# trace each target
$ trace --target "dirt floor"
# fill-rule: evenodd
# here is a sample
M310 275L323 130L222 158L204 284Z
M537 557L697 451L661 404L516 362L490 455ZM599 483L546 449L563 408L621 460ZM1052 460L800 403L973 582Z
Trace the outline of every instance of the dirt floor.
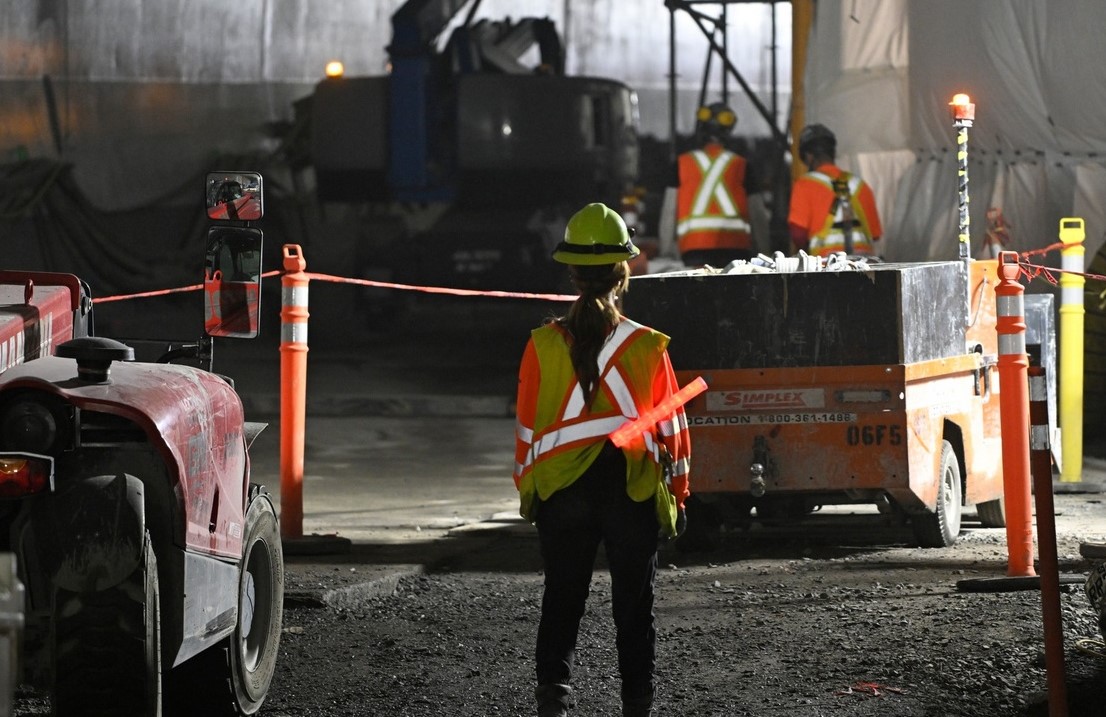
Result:
M876 515L816 515L797 527L762 527L726 534L720 549L688 555L667 546L661 551L657 611L658 653L656 716L732 717L736 715L989 717L1049 715L1041 592L1008 579L1005 529L984 529L967 513L958 544L949 549L913 549L909 529L887 525ZM542 578L534 528L514 519L453 529L411 531L377 543L356 543L346 554L288 558L284 622L278 671L260 715L267 717L477 717L532 714L532 652L540 606ZM1081 556L1080 543L1106 540L1106 505L1101 495L1057 495L1056 504L1067 700L1071 717L1103 715L1106 702L1106 666L1096 620L1083 590L1083 576L1092 564ZM609 588L601 554L577 650L574 715L620 715ZM40 696L18 693L15 715L48 715L48 705Z
M1008 580L1005 530L978 528L968 514L958 545L937 551L912 548L907 530L883 525L873 516L816 516L800 528L761 528L727 535L721 549L691 556L669 548L661 552L657 613L659 665L656 715L927 715L1048 715L1041 593ZM451 533L430 544L357 546L350 555L328 561L291 561L281 661L272 692L261 713L271 717L361 715L532 715L532 650L540 606L541 576L533 528L517 523ZM1100 496L1056 496L1067 693L1070 715L1101 715L1106 701L1106 661L1080 640L1100 637L1081 579L1090 565L1080 554L1080 542L1104 539L1106 511ZM578 647L574 715L620 715L608 580L600 561ZM424 570L405 573L384 591L359 592L363 563L407 564L431 556Z

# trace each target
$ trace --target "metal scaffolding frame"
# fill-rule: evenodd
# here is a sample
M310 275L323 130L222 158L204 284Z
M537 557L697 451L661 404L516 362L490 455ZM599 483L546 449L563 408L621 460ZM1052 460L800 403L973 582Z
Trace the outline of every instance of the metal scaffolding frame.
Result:
M678 11L683 11L695 22L709 44L700 92L700 104L704 103L713 58L717 56L724 69L722 95L723 101L728 101L729 92L728 79L732 76L769 127L773 138L780 146L786 147L788 143L787 135L779 129L778 86L777 67L777 31L775 5L789 0L664 0L670 12L669 56L669 114L673 159L675 154L677 132L676 41L676 16ZM773 5L771 47L771 107L766 107L728 57L727 20L727 8L733 4L768 4ZM704 5L721 6L718 16L713 16L695 8Z

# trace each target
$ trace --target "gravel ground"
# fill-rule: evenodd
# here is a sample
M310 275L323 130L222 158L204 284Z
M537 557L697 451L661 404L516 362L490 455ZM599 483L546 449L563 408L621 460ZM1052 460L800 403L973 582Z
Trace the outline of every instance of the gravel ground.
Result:
M1042 716L1048 714L1040 591L1007 589L1005 531L968 526L955 547L941 550L911 549L907 531L837 516L809 521L799 528L760 528L727 535L720 550L688 555L665 547L658 582L658 717L762 715L831 716ZM349 555L309 559L289 557L281 657L271 692L259 715L267 717L532 715L532 651L539 614L542 577L534 528L517 522L421 535L419 539L356 545ZM1080 555L1080 542L1104 540L1106 513L1100 498L1057 496L1059 549L1069 715L1106 714L1106 661L1077 647L1080 638L1098 638L1097 622L1082 589L1082 576L1090 566ZM601 554L578 648L574 715L619 715L618 690L609 586ZM17 701L16 715L47 715L45 701L23 694ZM978 593L957 586L987 586Z
M1007 589L1005 531L968 528L954 548L933 551L906 547L908 535L863 521L833 518L797 529L758 529L728 536L721 550L688 556L671 549L662 550L658 592L658 715L941 715L1048 715L1040 591ZM357 595L355 565L293 566L279 672L262 714L272 717L351 715L532 715L532 648L540 609L541 577L535 536L529 526L515 525L438 542L438 555L425 573L402 576L391 593ZM1105 661L1076 647L1078 639L1098 637L1097 622L1084 594L1081 577L1089 566L1078 553L1081 540L1099 540L1106 526L1101 501L1058 497L1062 606L1070 715L1102 715L1106 697ZM576 715L619 715L609 588L601 557L577 651Z

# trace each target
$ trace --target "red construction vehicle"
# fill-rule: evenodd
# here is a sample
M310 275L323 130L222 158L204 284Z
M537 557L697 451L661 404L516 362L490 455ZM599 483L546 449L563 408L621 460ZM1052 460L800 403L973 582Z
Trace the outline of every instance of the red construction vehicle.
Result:
M633 278L626 300L627 314L672 336L670 353L682 384L703 375L710 388L686 406L693 447L688 535L681 539L685 548L709 547L724 521L798 521L824 505L873 504L886 514L909 522L920 546L950 546L959 536L962 507L974 503L983 526L1005 526L1001 460L995 301L996 265L995 261L948 262L873 264L854 270L785 272L757 267L738 275L699 270Z
M14 552L26 597L21 659L24 681L50 694L54 714L143 715L255 714L265 699L276 664L283 605L283 558L276 513L265 489L250 482L249 444L264 426L244 422L242 402L228 379L211 372L211 336L257 334L220 321L221 304L208 302L207 334L197 342L170 346L158 362L136 362L132 345L89 335L92 307L88 288L72 275L10 271L0 273L0 362L6 370L0 376L0 551ZM252 290L239 293L247 299L246 316L257 316L262 233L240 218L212 227L208 236L206 295L219 296L221 287L215 267L239 266L252 278ZM232 181L251 189L260 206L261 176L247 171L209 174L209 216L216 217L218 188ZM176 364L185 358L201 366Z

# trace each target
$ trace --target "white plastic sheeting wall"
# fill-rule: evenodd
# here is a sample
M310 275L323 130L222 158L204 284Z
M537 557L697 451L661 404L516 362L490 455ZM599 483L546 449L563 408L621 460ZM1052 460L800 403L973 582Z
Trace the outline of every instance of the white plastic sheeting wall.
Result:
M885 226L885 257L894 260L955 259L957 252L957 195L956 140L947 105L956 92L968 93L976 105L976 120L969 134L972 251L978 257L984 248L987 208L1000 208L1010 227L1010 250L1025 251L1056 243L1060 218L1078 215L1086 220L1088 265L1103 242L1106 224L1106 44L1101 41L1101 28L1106 27L1106 2L1091 0L818 0L808 68L807 120L825 123L837 132L842 163L853 167L874 185Z
M292 118L292 102L311 93L328 60L343 60L348 75L385 75L392 16L404 0L257 0L235 3L200 0L7 0L0 2L0 162L19 156L57 156L42 79L48 75L55 97L62 158L74 164L74 176L96 205L111 210L143 204L202 169L211 155L263 153L275 145L264 129L267 123ZM568 73L616 78L639 90L642 132L668 137L669 12L662 0L483 0L475 18L550 17L565 36ZM790 79L790 6L755 3L728 7L728 46L733 62L767 106L770 97L773 11L777 22L776 54L780 113L785 119ZM707 42L686 13L677 13L679 133L692 129ZM741 133L767 136L768 126L755 115L736 83L730 82L731 98L742 117ZM699 5L698 10L717 15L719 7ZM454 18L462 22L472 3ZM720 86L717 62L712 84Z

